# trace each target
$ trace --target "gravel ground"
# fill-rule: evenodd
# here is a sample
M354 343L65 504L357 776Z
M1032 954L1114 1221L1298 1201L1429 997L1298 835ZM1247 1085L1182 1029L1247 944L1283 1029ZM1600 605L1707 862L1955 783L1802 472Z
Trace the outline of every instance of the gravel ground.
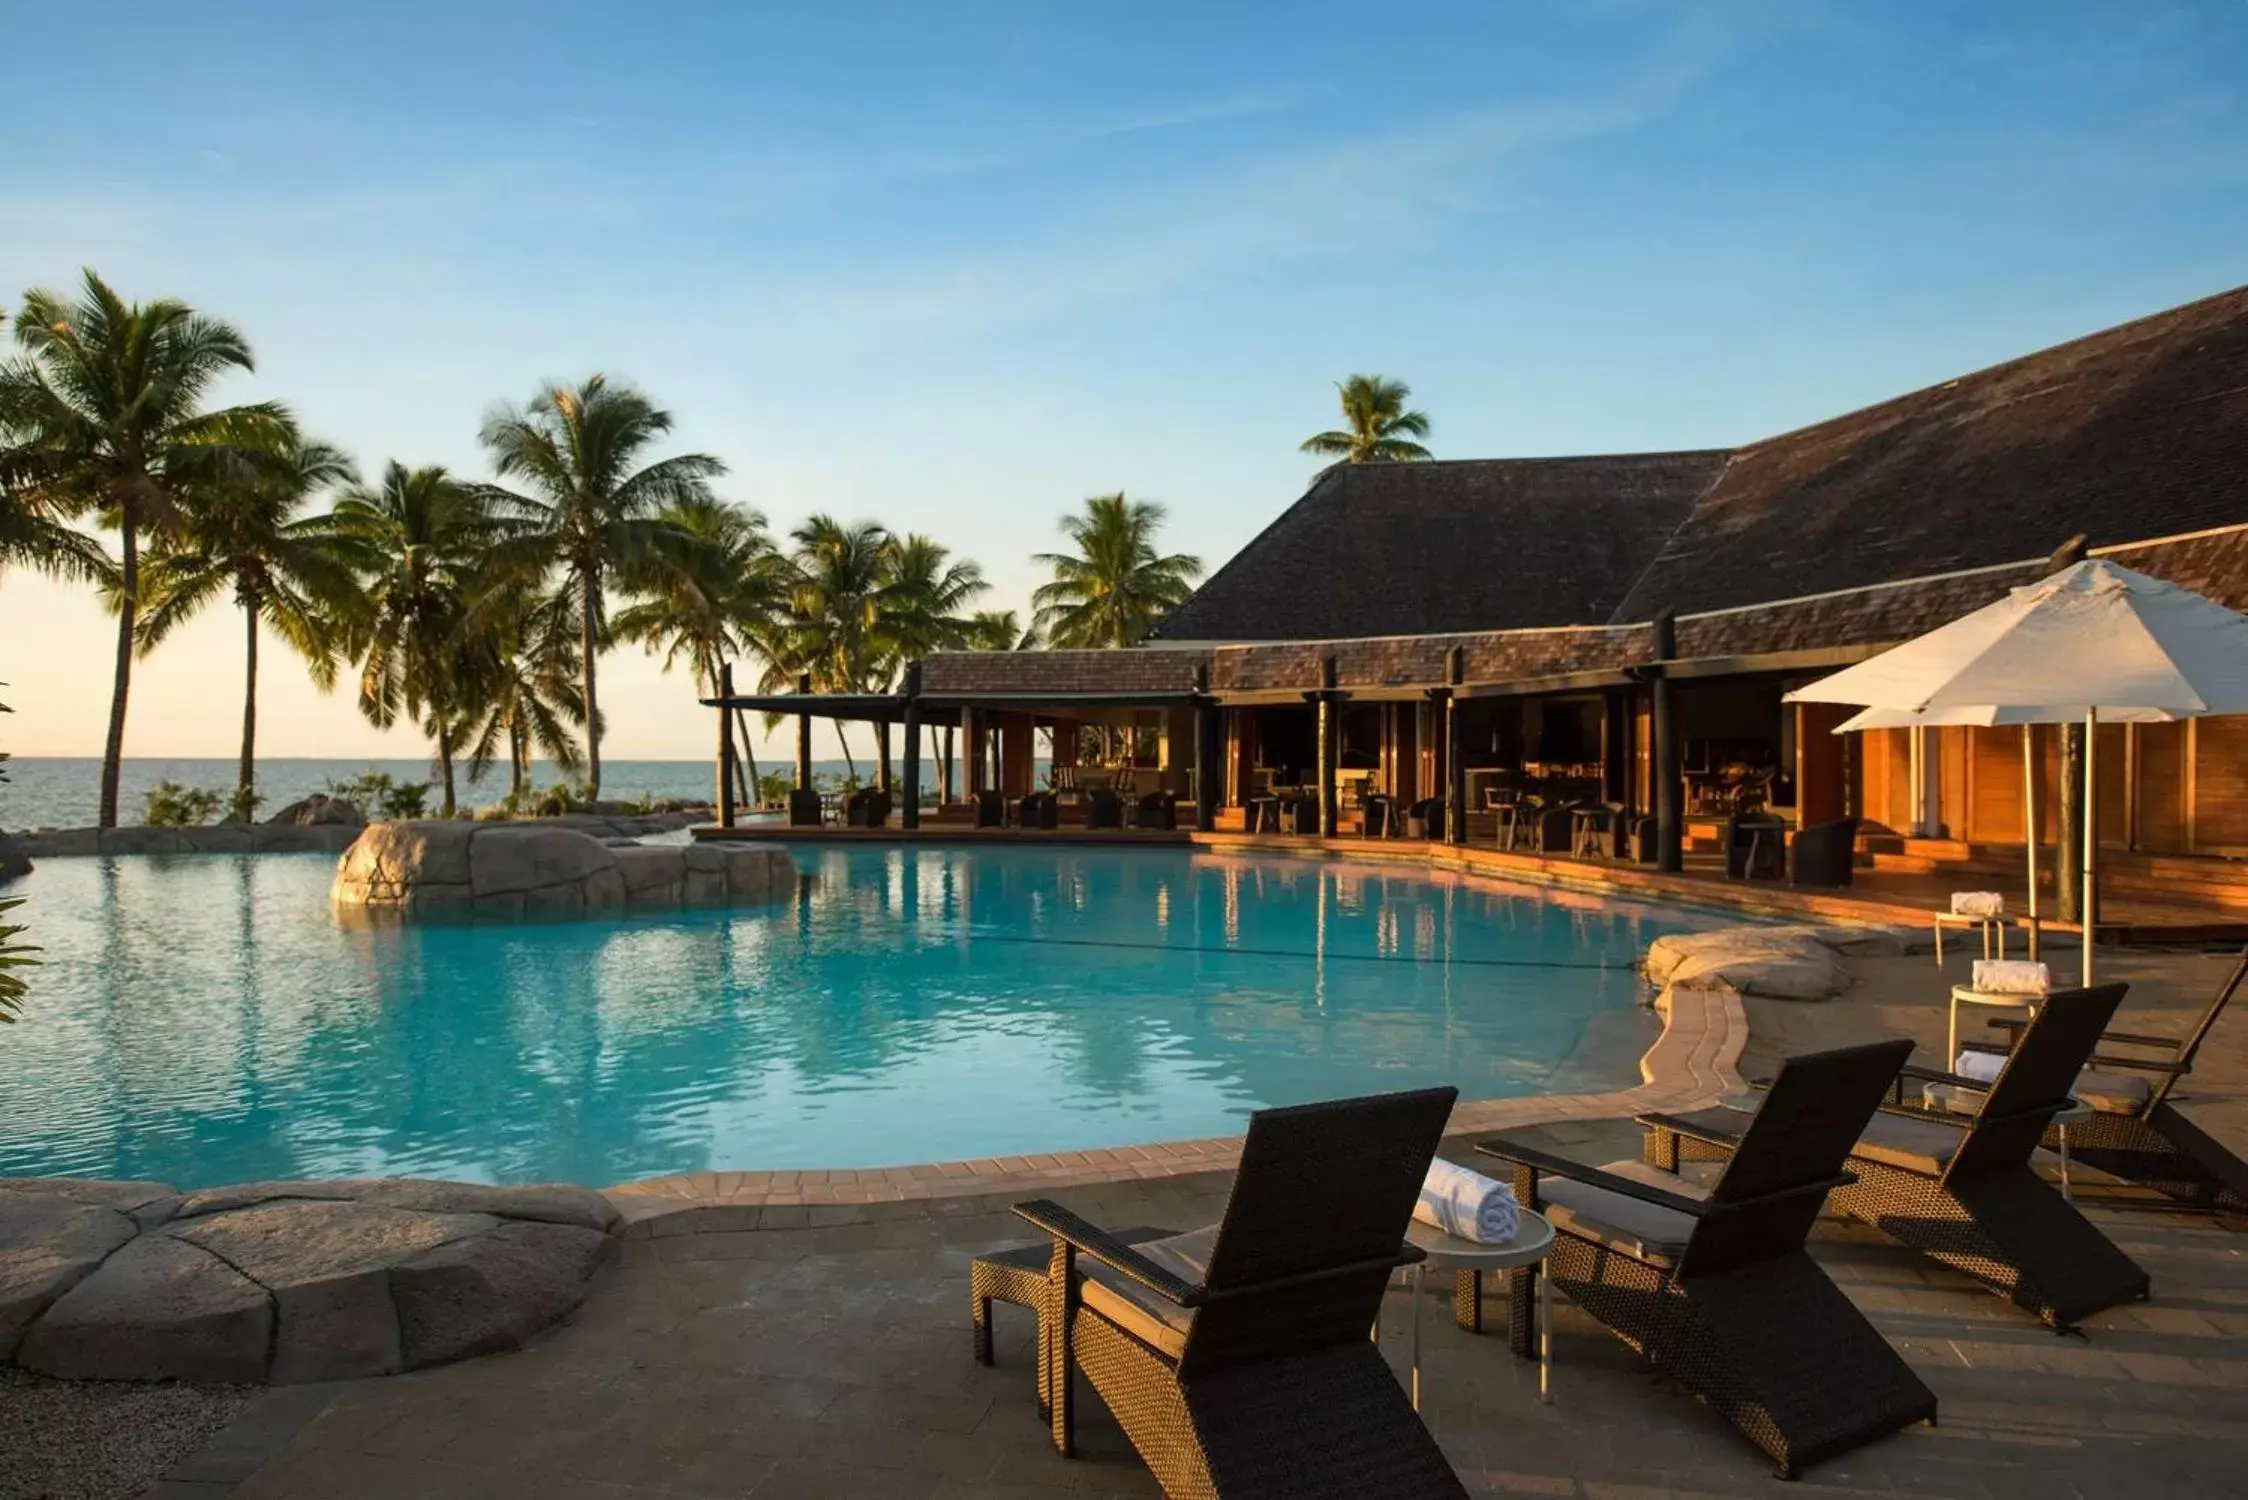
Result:
M258 1392L252 1387L199 1387L176 1384L85 1383L50 1379L0 1368L0 1500L133 1500L167 1469L200 1448L243 1410Z

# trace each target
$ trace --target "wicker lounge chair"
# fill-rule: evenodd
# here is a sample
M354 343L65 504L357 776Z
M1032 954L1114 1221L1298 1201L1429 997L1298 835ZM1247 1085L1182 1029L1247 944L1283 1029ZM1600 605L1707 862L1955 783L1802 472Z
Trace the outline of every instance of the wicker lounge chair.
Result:
M2149 1295L2149 1276L2034 1170L2030 1159L2128 986L2116 984L2049 995L1998 1079L1988 1086L1944 1072L1907 1067L1899 1071L1898 1102L1906 1086L1932 1082L1988 1090L1974 1115L1959 1116L1898 1107L1875 1116L1852 1151L1848 1164L1857 1181L1831 1195L1833 1209L1970 1276L2056 1328L2068 1328L2097 1311ZM1733 1150L1750 1115L1720 1107L1683 1116L1649 1116L1648 1162L1674 1171L1678 1159L1725 1155Z
M887 825L891 809L891 798L888 792L875 788L863 788L851 794L846 807L846 820L849 827L880 828Z
M1059 827L1059 803L1053 793L1040 791L1027 794L1016 804L1015 823L1017 827L1028 829L1053 830Z
M1123 801L1114 790L1105 787L1094 789L1087 794L1085 824L1088 829L1121 829L1123 825Z
M1007 805L1005 797L1000 792L993 790L984 790L974 793L975 813L975 827L980 828L999 828L1005 825Z
M1143 830L1171 831L1177 828L1178 798L1172 793L1160 790L1141 795L1134 806L1134 826Z
M1047 1351L1054 1441L1066 1457L1073 1449L1071 1370L1084 1371L1169 1497L1352 1500L1362 1496L1463 1498L1466 1493L1368 1334L1393 1269L1422 1258L1403 1235L1457 1091L1443 1088L1262 1111L1253 1116L1224 1217L1211 1228L1131 1247L1052 1202L1025 1203L1016 1212L1051 1237L1052 1256L1041 1346Z
M2167 1054L2146 1059L2121 1053L2096 1053L2069 1091L2094 1110L2092 1117L2069 1126L2067 1140L2073 1160L2162 1195L2166 1203L2228 1214L2248 1214L2248 1164L2181 1114L2172 1100L2179 1082L2191 1073L2196 1054L2248 974L2248 949L2244 949L2237 964L2191 1031L2181 1040L2124 1032L2103 1032L2099 1045ZM1989 1023L2016 1044L2029 1022L2007 1016ZM1969 1042L1968 1050L2005 1052L2009 1047ZM2046 1145L2055 1150L2061 1145L2057 1129L2048 1131Z
M1786 860L1790 884L1799 887L1847 888L1853 884L1859 821L1852 817L1802 828L1789 842Z
M1852 1181L1841 1164L1912 1048L1901 1039L1790 1059L1755 1113L1740 1112L1739 1146L1719 1179L1705 1191L1641 1162L1623 1161L1594 1169L1508 1136L1482 1142L1477 1149L1516 1164L1516 1195L1548 1217L1558 1234L1544 1271L1569 1298L1728 1420L1771 1458L1782 1477L1793 1478L1805 1467L1936 1415L1936 1398L1806 1252L1806 1239L1829 1192ZM1513 1288L1513 1349L1530 1357L1529 1275L1518 1273Z
M817 790L805 787L791 789L788 801L790 826L809 827L821 826L824 821L824 810L821 795Z

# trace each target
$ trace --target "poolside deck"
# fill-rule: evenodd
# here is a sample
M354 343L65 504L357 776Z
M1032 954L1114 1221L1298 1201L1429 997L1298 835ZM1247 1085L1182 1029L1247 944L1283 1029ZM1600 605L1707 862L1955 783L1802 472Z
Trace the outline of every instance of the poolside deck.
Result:
M1716 855L1689 854L1685 871L1670 875L1628 862L1534 855L1411 840L1194 831L985 828L942 823L910 831L899 828L799 827L757 822L726 830L706 825L694 829L696 839L748 839L800 844L985 844L1165 846L1348 858L1414 865L1598 892L1808 919L1924 923L1961 888L2002 890L2013 910L2027 910L2026 883L2021 871L1861 868L1849 890L1797 889L1777 880L1728 880ZM2096 919L2101 944L2133 945L2248 941L2248 911L2222 885L2181 883L2161 897L2127 889L2104 897ZM2076 925L2046 922L2049 932L2075 933ZM2238 878L2248 893L2248 871Z

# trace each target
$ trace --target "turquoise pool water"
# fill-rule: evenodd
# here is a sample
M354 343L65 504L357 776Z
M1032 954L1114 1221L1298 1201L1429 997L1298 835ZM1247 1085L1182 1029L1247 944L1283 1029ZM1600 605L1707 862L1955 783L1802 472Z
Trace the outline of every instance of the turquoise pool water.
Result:
M1256 1106L1448 1080L1472 1099L1546 1091L1556 1080L1626 1082L1647 1035L1632 965L1655 935L1709 923L1684 911L1492 891L1399 869L1161 850L929 848L802 851L798 898L777 908L573 923L357 930L338 926L325 904L333 860L317 856L49 859L18 888L43 958L23 1022L0 1031L0 1174L151 1177L193 1186L271 1177L408 1173L507 1182L561 1179L600 1185L692 1169L866 1166L1230 1134Z

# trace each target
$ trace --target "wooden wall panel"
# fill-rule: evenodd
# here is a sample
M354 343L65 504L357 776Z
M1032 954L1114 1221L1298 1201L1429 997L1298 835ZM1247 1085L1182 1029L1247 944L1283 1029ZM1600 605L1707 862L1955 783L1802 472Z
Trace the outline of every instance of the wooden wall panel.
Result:
M2186 852L2185 788L2187 728L2181 723L2136 725L2137 813L2135 848L2156 852L2177 853Z
M2097 823L2100 840L2104 847L2124 847L2128 839L2128 800L2131 784L2126 725L2099 725L2098 729L2097 762L2095 769L2096 793L2098 798Z
M2024 768L2021 749L2021 730L2016 726L1972 728L1966 731L1968 765L1973 784L1969 800L1973 817L1965 837L1972 842L2020 843L2024 836ZM1946 808L1947 820L1958 826Z
M1845 738L1830 731L1855 711L1847 706L1812 703L1797 705L1795 778L1800 826L1813 826L1843 817L1849 800L1845 777Z
M2248 852L2248 716L2202 718L2195 724L2194 798L2195 848L2200 851Z
M1907 832L1911 822L1910 797L1909 732L1902 730L1878 730L1859 733L1859 757L1862 768L1865 819L1901 834Z
M1969 753L1971 731L1957 727L1944 727L1932 731L1932 752L1939 781L1938 833L1952 839L1967 839L1972 818L1972 784L1969 774Z

